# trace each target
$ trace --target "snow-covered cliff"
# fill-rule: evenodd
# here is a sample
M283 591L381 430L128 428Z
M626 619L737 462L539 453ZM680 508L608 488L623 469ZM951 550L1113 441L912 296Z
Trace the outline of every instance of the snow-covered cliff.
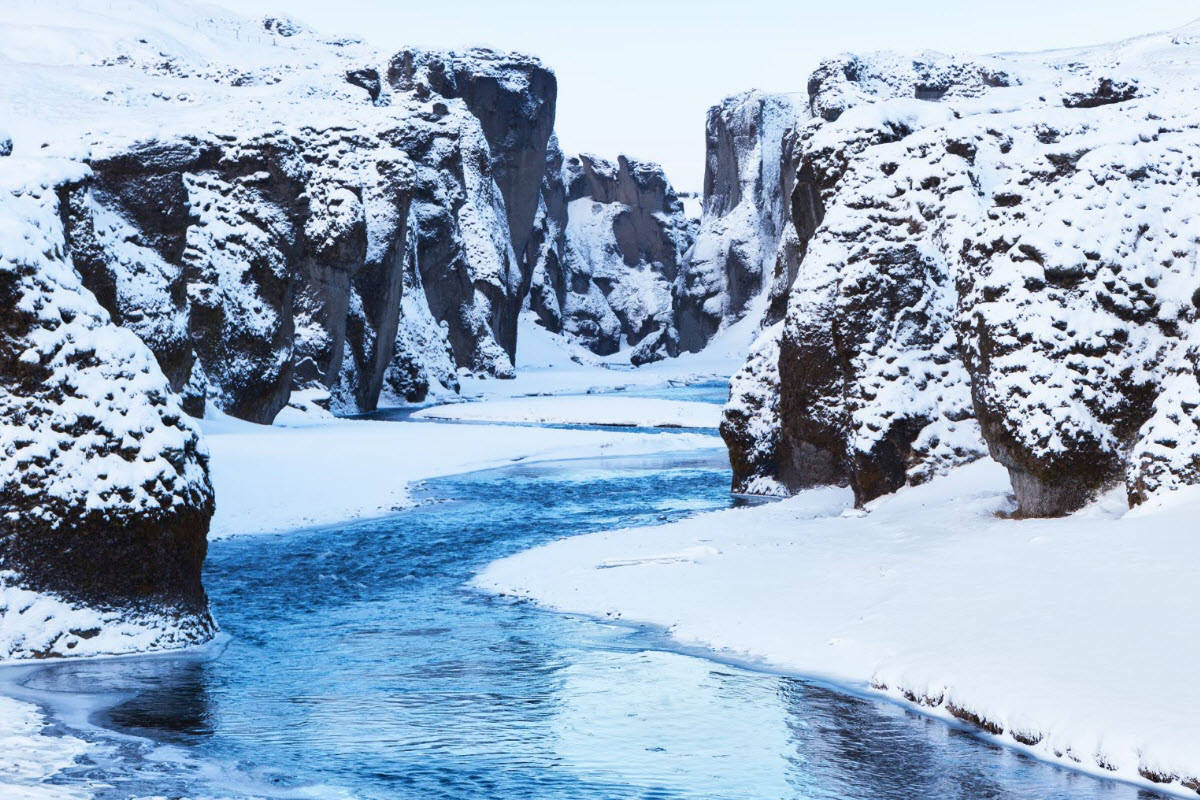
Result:
M706 127L706 161L702 217L694 248L689 254L681 281L678 321L682 348L693 352L701 350L723 325L739 320L769 284L777 250L788 219L788 199L795 172L789 138L796 123L796 112L789 97L753 91L728 97L708 111Z
M189 411L200 413L206 399L236 417L269 423L296 390L324 391L335 410L370 410L385 390L389 396L421 397L430 384L455 388L457 368L509 377L516 344L516 320L530 286L528 259L556 93L554 75L531 57L486 52L381 54L356 41L330 40L285 20L250 21L202 5L132 1L121 3L17 3L0 18L10 78L0 90L0 104L10 113L17 154L65 156L90 163L95 177L73 198L68 237L85 282L117 320L148 341L176 390L187 392Z
M676 322L679 279L684 258L692 243L693 227L660 166L622 156L615 162L585 154L550 165L560 172L546 183L560 194L547 202L558 209L558 246L548 257L557 268L543 267L537 276L538 288L532 299L545 299L532 305L545 327L565 335L601 356L632 348L630 359L636 366L679 354Z
M1009 469L1020 515L1043 516L1071 512L1111 483L1125 481L1131 503L1141 502L1158 489L1195 480L1197 445L1195 346L1198 241L1191 209L1198 152L1195 73L1187 66L1200 50L1200 35L1196 27L1110 46L1042 55L969 58L941 54L848 56L823 64L810 81L809 120L797 130L798 178L791 198L798 255L782 321L768 320L751 359L737 378L723 429L736 466L735 489L776 494L816 483L850 483L860 503L989 453Z
M132 331L116 326L73 268L62 217L72 194L88 180L88 168L76 161L0 157L0 429L0 658L41 657L148 649L205 641L214 631L200 579L213 503L205 448L149 348ZM30 589L52 593L38 598Z

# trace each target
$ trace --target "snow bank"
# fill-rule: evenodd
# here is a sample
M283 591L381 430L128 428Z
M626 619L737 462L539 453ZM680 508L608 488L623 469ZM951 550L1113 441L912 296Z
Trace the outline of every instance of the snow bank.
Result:
M533 397L446 405L424 409L413 415L415 419L458 420L544 424L571 424L634 427L682 428L716 428L720 422L721 408L710 403L678 401L644 398L591 395L587 396Z
M214 628L210 620L180 619L173 614L125 609L101 609L68 601L54 595L37 592L18 586L16 573L0 572L0 662L51 658L108 656L171 650L200 644L211 638Z
M1200 772L1200 685L1193 679L1200 646L1190 627L1200 610L1191 567L1200 557L1194 522L1200 512L1200 492L1153 510L1126 511L1119 492L1067 519L1017 521L1003 517L1012 507L1005 470L988 459L870 504L867 513L855 512L849 489L815 488L781 503L709 514L667 526L569 538L495 563L476 579L484 589L527 597L565 612L613 616L663 626L679 644L703 646L784 670L919 704L930 714L974 721L994 740L1082 770L1138 782L1194 788Z
M7 800L68 800L91 797L90 793L67 787L47 783L47 779L62 770L75 764L76 758L89 752L93 747L82 740L68 736L46 736L41 733L47 722L36 706L0 696L0 794Z
M264 427L227 418L204 422L213 482L220 501L210 530L213 537L291 530L386 514L411 504L409 485L412 481L500 466L515 461L632 455L720 446L717 437L695 433L643 434L555 429L533 431L519 427L336 420L301 428Z

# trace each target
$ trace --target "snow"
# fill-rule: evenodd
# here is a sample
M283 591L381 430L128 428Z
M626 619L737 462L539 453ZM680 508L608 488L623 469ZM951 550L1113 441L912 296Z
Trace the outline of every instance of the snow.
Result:
M435 477L501 466L512 462L657 453L721 446L716 436L685 432L661 434L558 429L532 430L524 427L420 422L334 420L290 428L260 426L223 416L202 423L211 454L211 476L219 500L209 535L213 538L323 526L354 519L381 516L411 505L410 483Z
M0 406L8 423L0 432L0 485L5 486L4 514L17 513L22 497L31 503L30 517L53 525L68 508L113 514L152 513L168 506L203 502L208 491L197 434L184 417L149 349L130 331L114 326L66 258L55 187L83 179L87 167L55 159L35 160L6 157L0 164L0 271L12 287L8 347L20 352L20 362L33 367L38 389L15 382L0 394Z
M728 325L715 336L704 350L636 367L629 365L629 349L603 358L597 356L566 337L554 334L537 325L532 315L522 315L518 330L517 374L513 380L497 381L468 375L462 377L462 397L473 400L507 398L541 395L573 395L688 384L725 379L741 366L757 333L758 321L767 298L761 296L743 319Z
M46 722L40 710L35 705L0 696L0 794L7 800L69 800L91 797L91 793L68 787L48 783L48 778L76 763L76 759L89 753L93 746L75 737L41 735Z
M716 428L720 423L721 408L711 403L597 395L583 396L535 397L453 404L424 409L413 414L413 419L456 420L544 424L570 424L633 427L683 428Z
M176 649L204 643L210 639L213 632L209 624L194 619L125 610L102 610L70 603L51 595L34 592L15 585L13 573L0 572L0 662L51 658L108 656Z
M1200 555L1195 529L1200 491L1153 510L1126 511L1122 497L1110 495L1071 518L1019 521L1003 517L1012 508L1006 472L985 459L868 505L866 514L848 511L854 502L849 489L819 488L777 503L709 514L666 526L573 537L494 563L475 580L484 590L531 598L563 612L611 617L663 627L680 646L700 646L765 666L920 705L924 712L948 718L951 707L1004 729L992 739L1074 768L1146 784L1146 776L1200 776L1200 687L1193 678L1200 647L1189 626L1200 612L1191 569Z

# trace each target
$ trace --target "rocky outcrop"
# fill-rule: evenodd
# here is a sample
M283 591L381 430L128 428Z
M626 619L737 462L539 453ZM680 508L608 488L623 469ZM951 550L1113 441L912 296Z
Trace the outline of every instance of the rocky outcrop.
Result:
M372 410L380 399L422 399L432 388L455 390L458 369L511 378L518 318L529 294L544 232L542 184L554 119L555 75L530 57L480 50L461 53L402 51L378 69L379 56L348 42L326 43L306 28L271 19L262 28L311 60L303 70L271 64L235 75L214 64L191 64L183 54L155 60L137 44L106 65L181 81L223 110L219 119L189 116L190 97L146 90L161 132L152 137L137 134L145 122L131 117L117 134L86 126L81 136L94 140L89 183L64 189L64 223L83 280L118 322L143 336L191 413L202 416L206 401L239 418L268 424L296 391L342 413ZM257 87L257 95L239 94L240 87ZM49 81L71 82L69 70Z
M491 157L483 176L490 176L501 196L514 263L508 264L501 295L488 298L496 310L492 325L494 335L511 362L515 357L517 319L529 290L538 249L535 239L535 219L540 205L542 184L548 147L553 131L558 87L554 74L532 57L477 48L462 53L404 50L392 58L387 76L396 92L411 92L423 100L435 95L448 99L461 99L470 115L477 119ZM459 362L463 366L477 368L474 364Z
M568 204L564 172L564 157L556 138L552 138L547 150L541 187L541 197L535 222L535 234L532 242L533 262L528 302L540 325L555 333L563 333L563 309L566 302L568 289L564 266L564 256L568 218ZM595 331L587 331L587 338L595 337L599 328Z
M296 322L293 389L304 387L306 381L317 381L330 391L334 409L357 411L375 409L383 389L399 335L408 251L408 217L413 194L413 166L407 155L364 131L334 131L313 132L303 146L307 161L317 164L308 176L306 209L294 315Z
M676 287L684 255L692 243L692 233L682 205L659 166L621 156L614 163L588 154L568 159L562 169L567 215L561 267L565 288L561 305L562 331L599 355L615 353L623 343L633 348L631 359L635 366L678 354L678 334L675 327Z
M792 195L792 232L781 242L776 279L784 283L794 270L782 322L775 302L754 353L737 378L722 430L735 468L735 489L778 494L816 483L850 483L860 504L987 453L1010 469L1018 516L1067 514L1123 478L1132 504L1163 488L1196 480L1196 372L1193 292L1198 258L1186 203L1196 150L1195 89L1157 66L1192 40L1164 36L1147 47L976 61L926 53L910 60L891 55L849 57L822 65L810 83L811 120L798 130L799 165Z
M412 166L405 154L360 131L303 129L292 133L277 131L182 137L173 141L137 142L92 162L95 180L73 192L67 230L83 280L119 322L133 328L153 348L176 391L192 380L192 353L199 364L202 386L194 397L201 403L206 395L225 412L251 421L269 423L295 390L323 384L339 409L372 409L379 397L397 333L406 249L406 226L412 190Z
M768 284L787 216L787 198L794 172L788 169L793 153L785 150L789 132L795 125L796 112L789 97L753 92L731 96L709 110L707 119L703 214L694 247L685 269L679 303L678 325L682 350L699 351L723 324L742 318L751 300L759 296Z
M154 353L173 390L181 391L190 378L194 357L189 329L190 315L187 299L187 284L182 265L188 205L180 173L159 172L158 166L173 159L170 146L153 144L112 163L97 162L95 173L81 181L60 186L60 209L66 240L76 270L85 284L117 324L134 331ZM121 180L133 170L142 179Z
M397 129L390 143L409 154L415 164L414 196L410 218L414 239L413 256L433 317L447 322L449 339L458 367L499 377L513 377L512 359L498 337L507 329L512 298L519 293L522 280L507 230L503 198L490 175L490 153L477 120L457 102L432 101L419 106L413 124Z
M528 305L544 328L564 335L599 355L611 355L628 346L631 363L639 365L678 355L678 295L686 255L694 239L695 227L659 165L620 156L615 162L588 154L564 158L553 141L547 157L533 246L535 255Z
M73 627L80 615L72 611L84 604L143 632L143 646L151 648L206 640L214 631L200 577L213 505L206 453L151 351L132 331L116 326L73 268L64 225L90 176L79 163L5 158L0 165L0 368L0 600L29 590L54 595L61 615L37 620L36 643L6 639L10 657L68 655L100 631ZM6 624L18 629L31 602L4 610Z

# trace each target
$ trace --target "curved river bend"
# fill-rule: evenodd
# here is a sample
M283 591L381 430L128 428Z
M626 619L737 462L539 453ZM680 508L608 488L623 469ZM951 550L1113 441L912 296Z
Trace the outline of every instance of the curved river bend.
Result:
M803 681L748 671L661 649L658 640L628 628L557 615L467 589L471 576L490 561L559 536L655 523L729 505L729 469L722 449L673 456L522 465L428 482L425 504L387 519L285 535L255 536L213 542L205 580L227 641L205 654L53 664L24 671L22 695L47 704L63 729L100 743L100 755L60 779L102 798L171 797L459 798L621 800L628 798L775 798L1125 800L1156 795L1045 765L986 743L966 732L879 701L851 697Z

